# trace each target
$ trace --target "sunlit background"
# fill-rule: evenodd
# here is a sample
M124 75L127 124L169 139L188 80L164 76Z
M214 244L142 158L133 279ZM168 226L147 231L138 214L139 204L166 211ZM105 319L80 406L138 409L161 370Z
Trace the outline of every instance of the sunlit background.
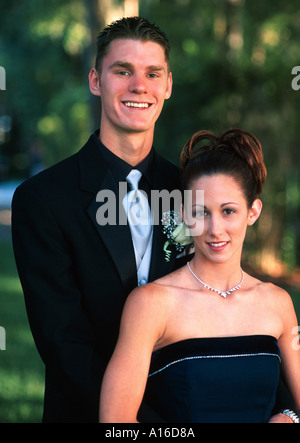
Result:
M33 343L27 320L21 291L13 258L10 235L10 207L12 192L21 181L77 151L93 131L99 127L100 102L88 92L88 74L94 63L96 36L103 25L123 16L140 14L161 27L168 35L171 45L171 64L174 81L173 95L167 103L156 127L155 144L158 151L177 164L182 145L198 129L208 129L217 133L233 127L240 127L254 133L262 141L268 173L268 179L263 196L264 208L263 214L257 226L249 231L245 252L245 265L263 278L270 279L288 289L293 297L296 308L300 313L300 189L299 185L300 143L300 91L292 87L292 69L300 64L300 11L299 0L284 2L280 0L75 0L28 1L2 0L0 22L0 66L5 69L5 80L1 76L0 93L0 326L5 329L5 349L0 335L0 422L41 422L44 369Z

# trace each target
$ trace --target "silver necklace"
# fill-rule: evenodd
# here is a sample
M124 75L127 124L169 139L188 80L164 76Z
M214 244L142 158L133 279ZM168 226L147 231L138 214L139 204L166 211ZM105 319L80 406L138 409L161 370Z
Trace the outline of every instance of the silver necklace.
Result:
M241 267L242 277L241 282L236 286L226 291L221 291L214 288L208 285L201 280L192 270L188 261L187 263L188 269L198 282L202 284L204 287L205 288L209 290L217 293L224 298L225 298L233 292L241 288L242 285L244 280L244 273Z

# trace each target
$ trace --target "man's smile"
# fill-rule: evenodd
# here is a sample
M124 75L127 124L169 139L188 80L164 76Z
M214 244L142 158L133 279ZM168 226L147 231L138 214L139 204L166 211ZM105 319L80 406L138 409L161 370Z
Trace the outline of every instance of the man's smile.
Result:
M150 107L151 105L150 103L142 102L143 103L134 102L126 101L128 102L123 102L124 105L129 108L134 108L138 109L143 108L145 109Z

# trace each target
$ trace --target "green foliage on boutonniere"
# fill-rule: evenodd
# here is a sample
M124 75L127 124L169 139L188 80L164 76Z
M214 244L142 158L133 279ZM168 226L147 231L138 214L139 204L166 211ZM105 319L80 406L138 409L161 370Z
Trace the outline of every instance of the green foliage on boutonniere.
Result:
M165 260L169 263L172 251L167 248L171 245L174 245L176 249L179 253L183 251L186 246L193 244L193 239L191 236L190 231L187 225L183 221L180 213L170 210L172 211L165 212L162 219L163 227L163 233L167 236L168 240L164 243Z

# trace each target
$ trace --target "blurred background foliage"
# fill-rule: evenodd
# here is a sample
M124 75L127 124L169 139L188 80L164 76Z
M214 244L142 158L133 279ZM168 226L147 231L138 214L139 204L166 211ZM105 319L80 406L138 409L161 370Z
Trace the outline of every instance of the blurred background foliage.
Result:
M167 30L172 46L172 66L174 78L173 98L167 103L163 118L157 128L156 140L170 157L172 149L175 161L180 148L191 134L199 129L208 129L218 133L231 127L240 127L254 133L262 143L269 175L263 194L264 210L261 218L255 229L249 231L247 247L247 258L264 272L278 275L288 269L295 270L300 263L299 248L300 237L299 210L300 196L299 192L300 136L300 93L293 90L291 86L293 67L300 64L300 10L298 1L266 0L262 1L244 0L179 0L175 2L157 1L147 2L146 14L151 20L158 16L160 26Z
M171 45L171 64L174 82L173 96L167 102L156 127L155 146L160 153L177 164L182 146L195 131L205 128L217 133L234 127L240 127L254 133L262 141L268 173L268 180L263 194L264 210L259 222L248 234L245 255L249 266L290 290L299 316L300 310L300 224L299 220L300 204L299 172L300 156L300 91L292 89L292 69L300 64L300 9L298 0L156 0L49 0L45 2L38 0L1 0L0 31L0 65L6 69L6 91L0 91L0 183L20 181L76 152L99 125L101 103L89 93L88 74L94 63L96 36L103 25L124 15L140 14L161 27L168 35ZM35 349L28 325L20 286L15 267L9 233L8 208L0 214L0 291L1 296L0 325L5 327L7 336L7 351L0 350L0 422L41 421L43 385L43 366Z
M25 178L43 167L48 166L77 151L93 130L99 126L99 104L88 90L88 73L94 62L96 36L102 25L121 14L124 4L138 4L139 13L158 25L167 33L172 46L171 63L174 80L173 96L167 103L156 128L155 145L160 152L177 163L181 148L192 133L200 129L208 129L218 133L231 127L241 127L253 132L262 142L269 174L264 194L264 213L257 227L251 231L247 249L249 259L266 272L276 274L298 268L300 260L299 193L300 133L300 93L292 89L292 68L300 64L300 10L298 0L283 2L279 0L176 0L78 0L50 1L28 0L24 3L14 0L2 0L0 23L0 65L5 67L7 79L6 92L0 94L0 177Z

